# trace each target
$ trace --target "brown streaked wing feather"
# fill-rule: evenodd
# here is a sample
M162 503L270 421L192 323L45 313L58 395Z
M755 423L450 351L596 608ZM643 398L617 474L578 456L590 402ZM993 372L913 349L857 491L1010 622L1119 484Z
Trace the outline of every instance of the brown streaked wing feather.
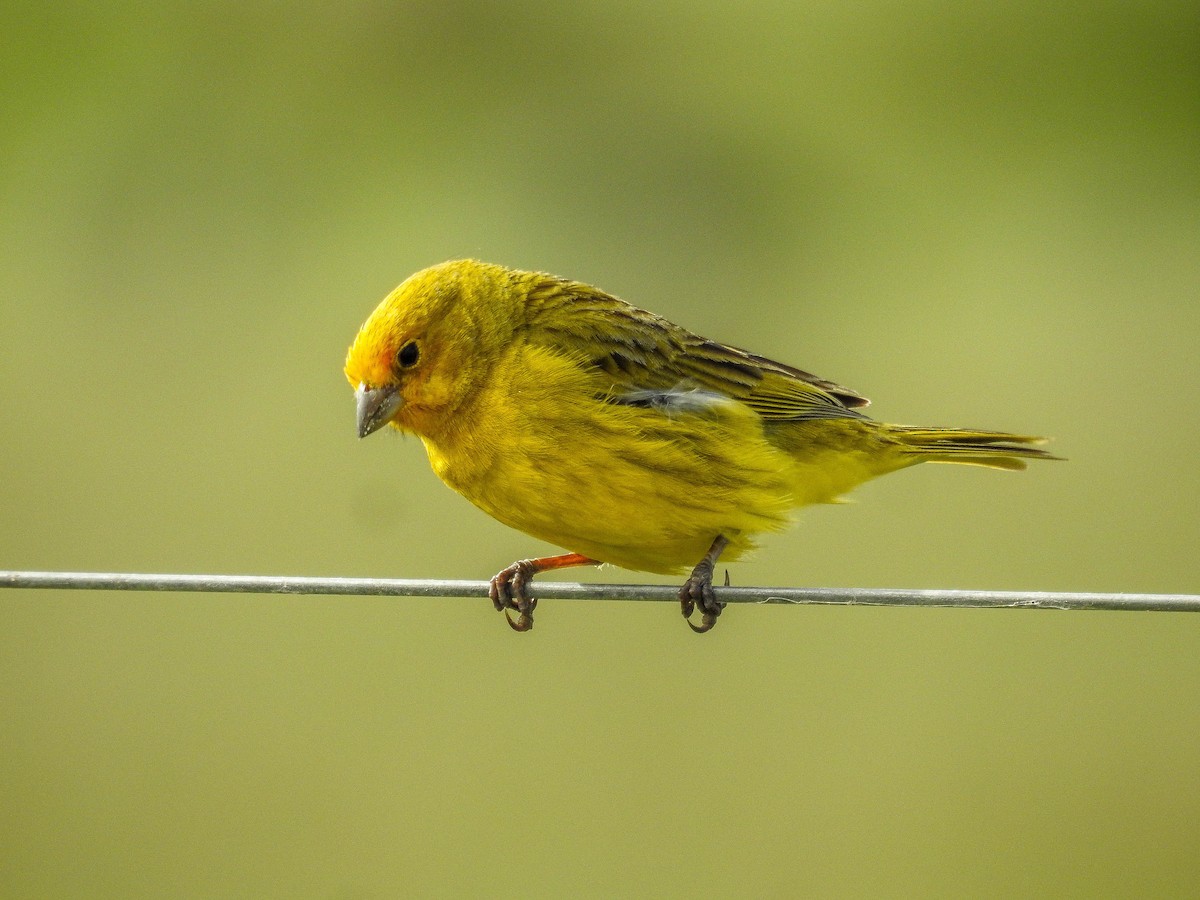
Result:
M737 348L700 337L656 315L583 284L545 276L536 276L538 280L528 288L527 312L531 338L577 354L611 378L615 387L633 390L668 390L683 384L723 393L746 404L768 420L861 417L854 409L870 402L855 392L795 368Z
M814 386L834 396L845 406L851 408L858 408L868 406L870 401L857 392L831 381L821 378L803 370L744 351L740 351L769 370L778 372L788 377L789 380L799 380Z
M857 393L799 370L737 348L687 334L689 339L676 363L704 386L723 391L745 403L765 418L782 420L816 418L861 417L853 408L866 405L868 401ZM738 387L721 385L721 381L734 382Z

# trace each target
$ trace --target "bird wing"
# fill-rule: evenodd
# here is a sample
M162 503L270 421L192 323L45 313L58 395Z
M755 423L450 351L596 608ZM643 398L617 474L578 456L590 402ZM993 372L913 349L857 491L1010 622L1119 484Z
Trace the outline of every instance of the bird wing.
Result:
M567 352L606 375L612 384L611 396L618 401L627 393L644 400L647 392L679 392L693 390L715 392L740 401L767 420L863 417L856 409L870 402L854 391L795 368L737 348L700 337L667 320L583 284L555 279L530 291L530 338Z

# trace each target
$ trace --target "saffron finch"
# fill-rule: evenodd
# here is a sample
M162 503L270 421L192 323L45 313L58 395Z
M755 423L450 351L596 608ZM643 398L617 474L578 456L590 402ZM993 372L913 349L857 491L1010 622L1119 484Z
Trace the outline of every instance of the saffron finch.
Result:
M679 593L683 615L697 633L712 629L724 606L711 582L717 558L736 559L755 547L755 536L787 527L792 509L808 504L831 502L868 479L923 462L963 463L1008 470L1024 469L1026 458L1049 458L1036 437L989 431L899 426L874 421L859 411L869 402L858 393L793 367L705 338L581 282L469 260L458 259L415 273L387 296L364 323L348 353L344 371L356 393L358 435L364 437L387 425L420 436L434 471L443 481L500 522L571 551L565 555L517 561L491 579L490 598L516 631L530 630L536 603L529 591L535 573L564 567L605 563L662 574L691 572Z

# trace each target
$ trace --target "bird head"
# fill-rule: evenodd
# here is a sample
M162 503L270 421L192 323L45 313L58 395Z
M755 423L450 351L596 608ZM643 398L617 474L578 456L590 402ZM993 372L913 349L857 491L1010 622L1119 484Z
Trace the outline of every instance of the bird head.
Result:
M358 433L362 438L389 424L424 436L436 432L458 408L478 390L498 352L512 334L514 313L508 300L509 270L470 260L459 260L438 265L414 274L387 296L362 326L347 354L345 373L356 393Z

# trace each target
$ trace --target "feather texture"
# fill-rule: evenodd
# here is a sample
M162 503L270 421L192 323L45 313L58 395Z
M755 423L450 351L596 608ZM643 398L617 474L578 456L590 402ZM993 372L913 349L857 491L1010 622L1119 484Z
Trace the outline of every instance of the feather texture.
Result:
M694 566L718 545L731 560L753 548L757 534L785 528L795 507L836 500L865 480L922 462L953 462L1016 470L1032 458L1050 458L1034 437L989 431L898 426L873 421L861 411L868 401L854 391L796 368L701 336L580 282L462 259L416 273L384 300L363 326L348 354L345 370L365 409L386 412L393 427L420 435L437 475L493 517L515 528L595 560L656 572L678 572ZM383 423L370 421L363 434Z

